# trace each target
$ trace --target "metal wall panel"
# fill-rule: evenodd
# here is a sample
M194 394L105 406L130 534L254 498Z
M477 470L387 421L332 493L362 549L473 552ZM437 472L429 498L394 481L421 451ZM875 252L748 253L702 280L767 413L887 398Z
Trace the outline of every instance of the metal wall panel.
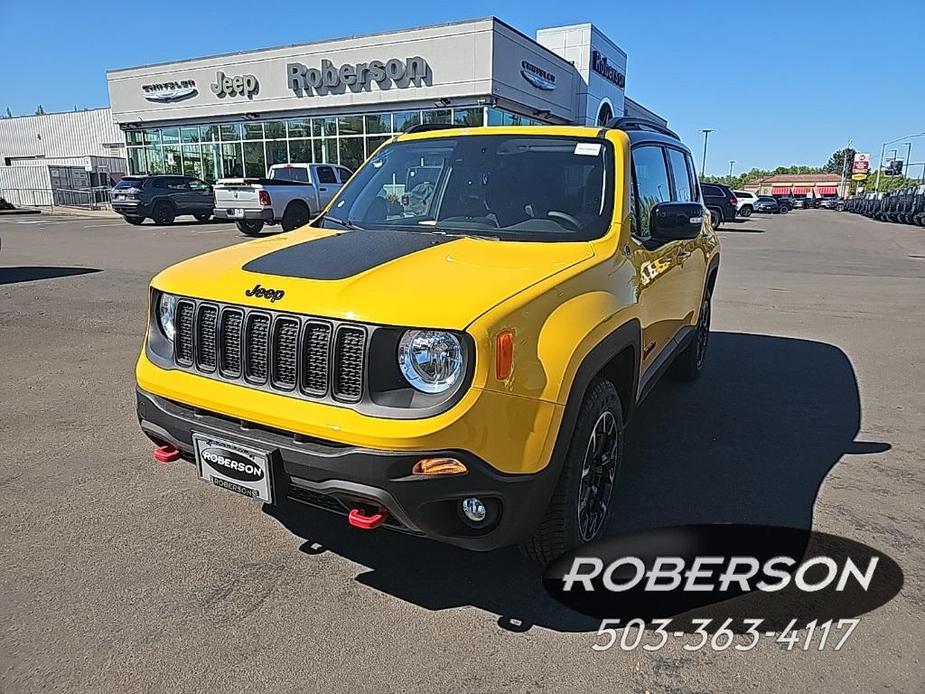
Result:
M6 165L6 158L27 157L43 157L47 158L76 157L91 155L109 157L125 157L125 141L123 133L113 121L111 109L99 109L0 119L0 165Z

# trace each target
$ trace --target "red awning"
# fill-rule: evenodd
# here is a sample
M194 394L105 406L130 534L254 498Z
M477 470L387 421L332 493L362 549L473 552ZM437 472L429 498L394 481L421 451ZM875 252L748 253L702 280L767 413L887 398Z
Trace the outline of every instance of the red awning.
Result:
M771 191L771 195L775 196L778 195L791 195L791 187L772 187Z
M811 189L808 187L794 187L792 190L793 195L797 195L804 196L809 194Z
M816 194L820 196L833 195L837 195L837 187L833 186L818 186L816 189Z

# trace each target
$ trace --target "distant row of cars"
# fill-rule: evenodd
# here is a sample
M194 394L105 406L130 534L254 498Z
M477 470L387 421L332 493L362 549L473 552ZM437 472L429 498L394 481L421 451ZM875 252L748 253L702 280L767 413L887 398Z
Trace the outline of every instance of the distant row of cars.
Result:
M842 206L845 211L861 214L879 221L910 224L925 226L925 185L919 185L888 193L869 193L846 200Z
M732 221L737 217L749 217L753 213L776 214L786 214L795 209L814 208L843 210L846 201L836 196L813 198L805 198L786 196L758 195L749 191L733 190L724 184L702 183L701 188L705 204L710 211L714 228L718 228L722 223Z

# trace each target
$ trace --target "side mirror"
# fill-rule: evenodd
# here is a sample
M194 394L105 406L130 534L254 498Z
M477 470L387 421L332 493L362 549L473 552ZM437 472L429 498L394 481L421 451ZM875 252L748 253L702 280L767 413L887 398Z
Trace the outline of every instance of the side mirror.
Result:
M701 232L706 211L700 203L678 202L657 203L650 212L650 232L653 239L663 242L686 239L693 239Z

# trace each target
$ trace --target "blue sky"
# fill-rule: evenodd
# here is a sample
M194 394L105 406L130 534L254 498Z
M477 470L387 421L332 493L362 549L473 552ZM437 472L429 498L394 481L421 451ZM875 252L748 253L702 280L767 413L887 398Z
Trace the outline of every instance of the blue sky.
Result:
M733 158L736 171L794 164L820 164L851 138L855 147L877 158L882 141L925 131L925 0L801 2L633 2L585 3L539 0L450 3L442 2L336 2L270 3L241 0L214 2L152 0L96 5L67 1L32 2L0 0L0 112L9 107L16 115L32 113L40 102L47 112L108 105L106 69L486 16L494 14L530 36L541 27L592 21L628 52L627 94L664 116L700 158L701 128L712 128L707 173L726 173ZM913 162L925 161L925 139L913 140Z

